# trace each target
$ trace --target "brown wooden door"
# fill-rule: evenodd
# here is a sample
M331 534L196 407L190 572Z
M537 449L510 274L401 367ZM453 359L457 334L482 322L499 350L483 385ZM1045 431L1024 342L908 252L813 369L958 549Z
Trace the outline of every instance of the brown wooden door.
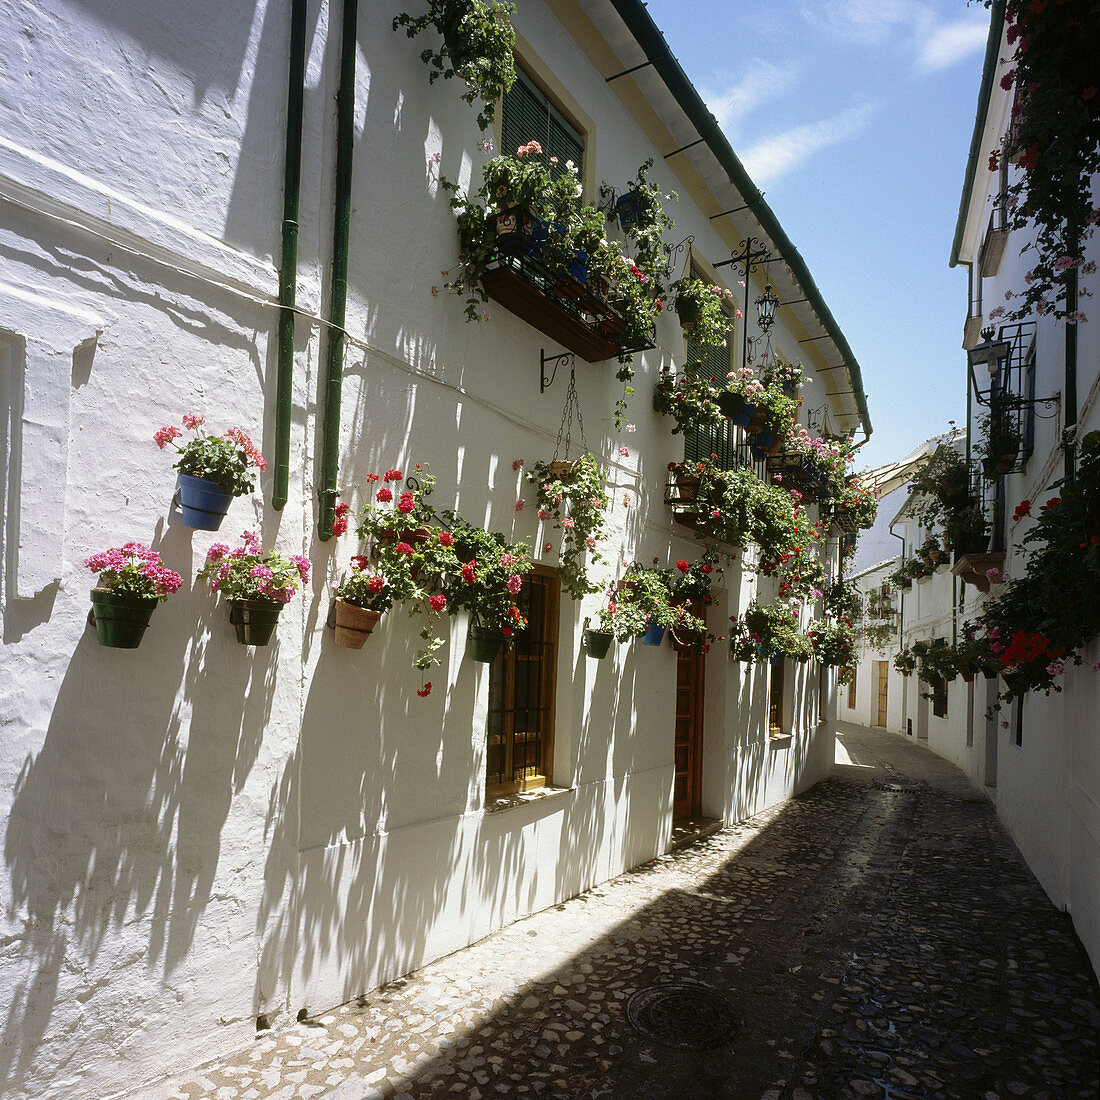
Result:
M876 664L877 670L877 718L876 725L885 729L887 722L888 686L888 662L879 660Z
M701 762L703 723L704 655L693 649L678 654L677 663L676 717L675 734L675 767L673 821L680 821L698 816L701 811ZM702 616L703 607L692 607L693 613Z

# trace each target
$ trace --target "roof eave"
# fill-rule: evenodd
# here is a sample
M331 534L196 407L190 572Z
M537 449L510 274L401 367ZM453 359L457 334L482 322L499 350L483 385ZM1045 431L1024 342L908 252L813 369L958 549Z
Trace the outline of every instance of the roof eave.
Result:
M952 269L958 265L979 161L986 118L989 109L994 77L997 66L1005 13L1005 0L994 0L974 127L949 265Z
M845 361L864 432L869 438L872 429L859 366L848 343L824 301L802 257L787 236L776 217L751 179L697 91L670 50L660 30L653 21L642 0L610 0L613 6L657 72L742 196L761 226L773 241L798 281L817 317Z

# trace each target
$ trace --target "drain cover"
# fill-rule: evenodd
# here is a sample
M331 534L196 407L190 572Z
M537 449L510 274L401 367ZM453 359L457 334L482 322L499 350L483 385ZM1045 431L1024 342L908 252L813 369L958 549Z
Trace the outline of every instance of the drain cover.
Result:
M664 1045L683 1050L705 1050L727 1044L742 1025L740 1015L720 994L702 983L665 983L639 991L628 1001L627 1016L630 1024L641 1034Z

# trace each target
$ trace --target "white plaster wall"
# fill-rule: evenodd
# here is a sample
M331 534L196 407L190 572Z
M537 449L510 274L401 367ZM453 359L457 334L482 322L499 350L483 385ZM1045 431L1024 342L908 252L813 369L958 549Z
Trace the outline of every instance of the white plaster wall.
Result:
M664 851L671 822L675 658L671 648L618 647L600 663L579 650L583 608L562 600L553 778L566 793L493 816L482 811L487 671L464 658L465 620L455 620L431 697L418 699L414 628L400 613L386 617L362 653L338 649L324 626L331 585L357 547L316 538L318 367L327 339L305 318L297 326L289 505L269 510L270 473L252 497L236 499L219 534L190 531L168 513L175 474L151 434L193 410L218 429L238 423L272 453L275 269L280 223L287 25L282 7L265 4L177 7L0 2L0 376L4 405L0 787L5 873L0 878L0 1092L9 1097L103 1096L248 1042L258 1012L278 1021L341 1001ZM416 44L389 30L396 5L367 5L361 11L353 233L339 477L348 490L370 471L427 460L438 480L434 501L539 546L549 537L530 507L514 512L516 497L534 497L512 460L549 457L560 418L565 382L538 395L539 334L495 305L488 325L467 326L457 296L434 292L456 260L458 235L435 173L466 179L481 160L472 112L445 83L429 87ZM764 672L731 663L720 645L707 658L704 812L733 821L810 786L832 765L832 677L819 724L816 666L794 671L789 743L767 743ZM672 523L662 500L665 466L681 445L648 407L657 368L683 349L674 320L662 320L658 347L639 362L630 436L612 433L613 363L576 366L588 442L611 465L614 494L608 576L626 559L694 557L699 547ZM267 650L237 646L222 605L194 578L209 545L255 526L268 546L309 556L315 571ZM100 649L85 624L91 578L82 558L132 538L153 545L186 583L157 613L139 652ZM330 249L333 95L337 62L323 5L311 24L306 103L299 303L315 310ZM517 23L598 123L598 177L622 184L654 149L543 7L523 4ZM725 254L706 217L683 200L673 213L705 256ZM756 580L731 570L715 623L747 604ZM676 186L658 155L657 180ZM797 347L780 325L778 346Z

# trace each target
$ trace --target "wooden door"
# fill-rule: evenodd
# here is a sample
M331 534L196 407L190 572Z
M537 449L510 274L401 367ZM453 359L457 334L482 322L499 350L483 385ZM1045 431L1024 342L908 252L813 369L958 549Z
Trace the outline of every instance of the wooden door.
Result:
M888 688L888 678L889 662L879 660L876 664L877 670L877 718L876 725L885 729L887 722Z
M693 649L678 654L676 699L673 821L680 821L698 816L701 811L701 764L703 725L704 655ZM693 613L702 616L702 607L693 607Z

